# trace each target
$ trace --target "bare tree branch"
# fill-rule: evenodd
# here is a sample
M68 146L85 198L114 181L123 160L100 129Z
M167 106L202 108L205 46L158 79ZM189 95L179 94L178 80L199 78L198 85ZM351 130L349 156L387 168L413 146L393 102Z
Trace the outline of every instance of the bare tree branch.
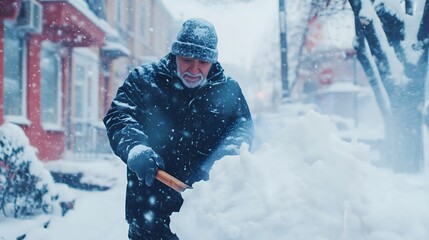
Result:
M414 13L414 0L405 0L405 2L406 14L411 15L415 14Z
M405 172L417 172L421 170L424 158L423 137L422 129L423 117L421 109L425 101L425 84L427 80L428 63L429 25L429 0L425 0L424 10L417 35L418 43L413 45L413 48L401 48L406 35L413 32L405 29L403 16L399 13L393 12L389 1L357 0L349 0L355 16L356 33L358 36L356 50L360 61L373 88L378 86L373 84L375 77L379 76L389 99L389 109L390 113L385 121L385 142L382 153L384 161L396 171ZM378 17L373 19L372 14L367 17L361 13L361 5L363 1L368 1L374 8ZM405 58L406 53L419 54L418 62L413 62ZM395 78L408 78L406 84L394 84ZM395 71L393 63L401 63L404 73ZM371 68L371 58L375 61L376 69ZM369 47L372 57L367 55L367 50L362 46ZM384 111L379 103L380 111ZM367 45L364 45L366 39Z
M358 60L361 63L367 77L370 85L374 93L375 98L383 117L384 121L389 117L390 113L389 109L388 104L383 97L383 94L381 89L379 83L376 71L374 69L369 57L367 55L365 40L364 31L363 33L363 28L359 20L355 21L356 41L355 48ZM354 17L357 18L357 16Z
M389 44L389 45L393 47L396 55L403 65L405 66L409 64L405 55L404 49L402 48L401 43L404 39L404 32L405 32L403 20L398 18L398 15L390 11L386 11L384 2L382 2L378 5L374 6L374 7L379 18L383 29Z
M423 16L420 24L418 33L417 37L420 42L427 48L429 44L429 0L426 0L424 10Z
M378 71L380 75L380 78L385 88L388 93L394 92L393 78L391 74L391 67L389 63L388 58L385 52L383 51L379 37L377 35L374 24L375 21L360 17L361 4L361 0L348 0L353 10L355 17L360 23L362 27L362 30L367 41L370 50L372 55L374 56Z

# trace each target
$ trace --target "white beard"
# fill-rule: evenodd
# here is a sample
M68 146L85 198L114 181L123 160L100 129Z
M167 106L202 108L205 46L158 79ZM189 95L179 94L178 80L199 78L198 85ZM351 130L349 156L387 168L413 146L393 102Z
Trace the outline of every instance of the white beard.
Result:
M184 85L189 88L193 88L204 85L206 81L206 78L202 75L204 74L199 73L195 75L194 75L188 72L184 72L181 76L178 66L177 69L177 74L178 76L181 80ZM184 76L187 76L195 78L198 77L199 79L200 80L194 81L189 81L184 78Z

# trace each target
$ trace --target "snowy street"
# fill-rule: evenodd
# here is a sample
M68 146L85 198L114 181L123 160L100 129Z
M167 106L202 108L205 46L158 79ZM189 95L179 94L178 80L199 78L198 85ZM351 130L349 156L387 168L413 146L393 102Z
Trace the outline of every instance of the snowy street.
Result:
M335 127L329 118L310 110L307 114L298 118L281 119L277 114L264 119L272 124L259 130L265 132L278 130L269 140L263 139L260 148L251 154L244 145L240 156L228 156L216 163L212 171L210 181L197 183L183 194L185 201L180 213L173 214L171 226L181 239L361 239L377 240L381 239L424 240L429 237L429 211L427 203L429 199L429 175L425 173L415 175L395 174L386 169L374 167L371 163L373 157L368 145L354 142L350 143L341 140ZM54 216L46 229L42 227L47 218L37 217L24 225L19 221L10 221L0 224L1 239L15 239L17 232L22 233L22 228L27 228L27 240L71 239L126 239L127 226L124 220L124 207L125 185L124 164L117 159L96 161L88 164L87 170L92 173L97 172L116 177L116 182L113 188L107 191L89 191L73 190L76 195L75 209L71 210L63 217Z
M144 0L107 1L77 0L0 0L0 240L128 240L128 226L125 215L132 224L130 239L144 235L173 236L186 240L429 240L429 0L404 1L370 0L329 1L319 0ZM180 195L158 182L160 168L192 187Z
M127 232L128 226L125 222L124 217L125 184L126 180L124 164L116 158L112 160L99 160L89 163L76 163L90 172L96 171L99 173L112 176L116 179L114 186L109 191L86 191L69 188L76 200L74 209L67 212L64 217L55 215L41 216L27 220L17 220L9 219L0 224L0 239L11 240L27 232L27 236L23 239L45 240L54 239L80 239L84 240L101 239L109 239L114 240L127 238ZM44 229L43 224L50 220L48 227Z

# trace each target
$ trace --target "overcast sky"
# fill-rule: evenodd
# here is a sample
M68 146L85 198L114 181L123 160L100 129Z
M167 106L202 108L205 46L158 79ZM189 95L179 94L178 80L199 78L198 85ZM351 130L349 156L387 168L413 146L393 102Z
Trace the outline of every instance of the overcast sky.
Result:
M277 1L255 0L248 3L240 3L221 5L217 6L213 5L208 6L193 0L162 0L175 18L184 20L184 19L192 17L204 18L214 24L218 34L219 41L218 45L219 53L219 61L234 64L243 64L243 67L250 67L251 59L261 46L266 41L267 35L272 35L272 37L278 37L277 32L273 30L278 26L278 10Z

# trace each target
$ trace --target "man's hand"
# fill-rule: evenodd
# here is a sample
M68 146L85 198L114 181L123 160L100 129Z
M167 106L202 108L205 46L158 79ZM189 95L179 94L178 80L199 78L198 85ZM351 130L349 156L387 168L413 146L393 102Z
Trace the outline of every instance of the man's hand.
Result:
M240 155L240 152L239 147L233 145L229 145L218 149L213 153L211 158L215 161L219 160L224 157L227 156L232 155L232 156L236 155Z
M138 145L131 149L128 155L127 166L128 164L129 169L136 173L140 181L145 181L146 186L152 186L158 169L164 169L165 167L163 159L156 153L154 152L152 148L142 145Z

